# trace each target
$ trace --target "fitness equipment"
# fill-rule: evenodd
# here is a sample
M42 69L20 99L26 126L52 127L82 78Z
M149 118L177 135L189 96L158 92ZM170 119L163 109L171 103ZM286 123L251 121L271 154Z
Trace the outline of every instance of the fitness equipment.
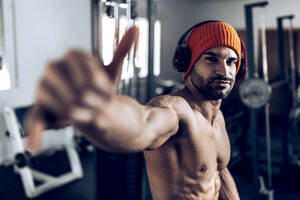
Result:
M269 108L269 103L268 103L271 93L271 88L268 82L267 51L266 53L265 25L265 21L264 16L262 12L262 8L268 5L268 2L265 1L252 4L245 5L246 22L247 32L247 42L248 64L248 79L243 82L240 88L240 96L243 103L248 107L250 116L250 122L251 126L250 128L251 138L252 158L253 180L254 192L255 198L257 198L258 192L263 195L267 195L269 200L272 200L274 192L272 188L271 144L270 131ZM267 157L268 188L266 188L262 177L258 177L257 154L257 127L256 122L258 115L258 109L264 107L266 134L266 141L267 151L266 149ZM252 10L254 7L258 7L261 9L260 15L260 34L262 45L262 50L263 64L262 68L263 72L263 80L259 79L257 69L254 63L254 46L253 31ZM260 180L260 188L258 191L258 180Z
M248 107L252 109L257 109L261 108L267 104L270 98L271 92L271 87L264 80L257 78L250 78L245 80L244 81L240 87L240 96L243 103Z
M137 15L136 8L136 0L105 0L107 1L102 1L98 3L94 3L93 7L101 7L97 10L103 11L105 10L106 15L114 20L114 25L113 50L117 47L120 39L120 35L124 29L123 24L119 23L125 18L120 18L126 14L127 28L126 26L126 30L135 24L135 19ZM125 94L131 96L136 97L138 92L135 85L139 85L138 81L139 81L138 70L135 64L135 46L133 46L128 54L128 55L124 61L123 66L120 71L120 75L117 78L117 93ZM96 20L102 23L102 17L103 16L98 16L101 20L97 19ZM95 28L98 32L102 32L97 29L97 27ZM94 9L96 8L91 8Z
M278 60L280 69L280 73L276 79L283 81L277 81L277 83L282 83L276 85L276 82L271 84L273 87L281 85L280 92L284 94L288 91L291 91L292 97L287 96L285 101L281 103L281 105L284 114L288 115L289 111L290 112L290 120L286 117L282 118L283 130L288 130L290 121L294 122L291 116L294 110L290 111L290 107L295 105L295 100L294 96L295 92L295 73L291 71L291 76L288 71L288 67L286 67L285 58L285 40L283 28L283 20L290 20L289 41L290 54L291 64L294 66L294 58L293 45L292 30L292 25L291 25L294 15L283 16L277 17L277 26L278 48ZM288 134L284 133L282 136L282 169L288 166L290 162L290 155L288 141ZM292 102L293 105L291 105L291 100Z
M133 85L134 81L136 81L138 77L136 72L137 72L134 59L135 55L135 46L133 45L127 57L127 66L125 66L125 69L122 69L122 73L128 74L124 77L123 88L124 88L122 93L127 95L132 96L134 95L132 89L133 91ZM134 19L132 10L136 9L135 8L135 1L129 0L127 0L126 3L127 7L126 11L127 25L127 29L133 26L134 24ZM134 74L133 78L130 77L130 73L133 72Z
M54 176L31 168L30 164L31 156L29 156L25 147L27 138L23 131L23 118L29 107L16 108L16 109L6 106L4 109L4 117L7 128L6 136L9 144L8 147L9 147L8 151L14 156L12 164L13 164L15 172L19 174L27 197L32 198L36 197L46 192L66 184L83 177L82 169L79 157L75 149L73 138L74 134L73 128L69 126L62 129L53 130L49 129L44 132L43 145L40 154L49 150L65 149L67 154L69 165L70 163L70 172L58 176ZM36 186L35 181L43 182ZM53 138L60 138L59 142ZM20 118L17 117L19 113ZM32 156L37 156L37 154Z
M101 38L101 31L99 31L101 26L101 20L99 20L101 7L101 3L100 5L99 2L101 0L91 0L91 35L92 51L93 55L98 56L101 58L102 58L100 48L102 45L100 38Z
M144 194L143 185L144 175L143 173L144 161L142 153L126 154L122 154L107 152L98 148L96 150L96 159L95 168L96 172L95 183L97 187L96 192L96 199L121 199L130 200L141 199ZM93 35L92 40L93 54L101 57L100 53L101 41L99 38L101 31L98 25L101 23L101 12L106 2L97 0L92 0L92 31ZM119 16L119 10L116 8L112 9L112 6L117 6L126 1L109 1L111 10L115 10L113 14L116 20ZM131 11L133 0L127 0L127 19L132 18L134 12L132 9ZM127 93L131 88L124 89L123 84L119 92ZM133 49L128 58L133 60ZM115 37L115 41L118 39L116 34ZM120 27L115 26L115 30ZM114 31L118 33L118 30Z
M146 88L147 94L147 101L151 99L153 97L154 89L154 65L154 60L153 62L154 54L154 26L156 15L156 6L157 0L147 0L147 15L149 23L149 35L148 46L149 50L148 61L148 67L147 86L147 90Z
M155 89L155 94L158 95L166 95L183 88L184 86L184 84L171 80L169 80L159 79L157 82L157 87Z
M293 30L293 25L292 20L294 17L295 16L290 16L289 18L288 16L289 22L289 50L290 58L291 76L292 88L293 106L292 104L293 108L296 104L297 85L296 81L296 68L294 52L293 45L294 45Z
M4 69L3 68L3 58L4 57L0 56L0 70Z
M0 70L2 70L3 66L2 68L3 64L3 59L1 55L0 57Z
M4 23L3 16L3 4L1 0L0 7L0 70L2 70L3 66L3 62L4 46L4 32L3 21Z
M294 44L293 26L292 21L294 17L294 15L287 15L289 16L284 16L279 18L278 20L288 19L289 21L289 28L288 32L290 63L290 85L291 85L290 89L292 93L292 108L289 115L290 116L291 126L291 141L290 145L289 142L287 134L283 134L284 143L283 144L283 153L284 159L283 163L286 163L290 165L296 165L300 167L300 157L299 155L300 153L296 146L295 142L299 136L298 127L298 123L300 119L300 115L299 96L298 97L299 91L299 85L297 89L297 79L299 79L299 69L296 69L295 63L294 50L293 46ZM281 25L282 28L282 22L280 25Z

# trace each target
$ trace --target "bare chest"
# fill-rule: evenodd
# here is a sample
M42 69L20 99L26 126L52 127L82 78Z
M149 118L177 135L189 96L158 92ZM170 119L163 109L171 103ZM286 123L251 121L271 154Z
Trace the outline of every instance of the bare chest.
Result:
M187 124L181 124L179 132L164 145L158 149L150 152L145 152L145 156L147 165L147 170L151 187L153 191L163 196L167 194L174 195L180 198L169 197L164 199L212 199L217 198L220 187L220 183L219 172L228 165L230 157L230 145L226 130L225 125L210 126L202 121L194 120L195 121L190 120L191 123ZM162 191L156 187L159 185L164 188L169 192ZM156 198L160 200L165 198Z
M225 126L226 125L216 124L213 126L204 123L200 121L195 121L195 123L191 124L182 130L181 136L182 137L178 138L179 153L182 158L182 166L189 172L193 173L197 172L196 176L206 176L211 177L215 172L224 169L228 165L230 157L230 145L228 137Z

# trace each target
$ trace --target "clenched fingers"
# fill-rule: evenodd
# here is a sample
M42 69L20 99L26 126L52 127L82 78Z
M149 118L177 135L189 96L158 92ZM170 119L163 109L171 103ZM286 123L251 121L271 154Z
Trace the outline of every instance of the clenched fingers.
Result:
M69 67L66 70L70 80L75 87L80 89L93 88L106 95L111 95L113 86L113 82L109 78L107 73L101 61L98 57L83 52L78 50L71 50L66 54L65 59L66 62Z
M94 90L88 90L81 96L83 104L77 106L72 109L71 114L72 120L78 123L83 123L85 124L92 123L98 115L100 115L103 109L105 108L106 104L109 100L106 96L100 95Z

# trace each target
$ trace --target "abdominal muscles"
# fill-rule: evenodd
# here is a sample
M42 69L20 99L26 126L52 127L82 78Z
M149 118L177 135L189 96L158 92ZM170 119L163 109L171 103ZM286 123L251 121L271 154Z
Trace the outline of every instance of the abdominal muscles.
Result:
M182 176L182 180L180 184L178 186L178 192L175 198L173 199L180 200L217 200L219 196L220 184L219 172L218 174L217 170L214 175L209 181L201 179L204 177L199 177L197 178L184 175Z

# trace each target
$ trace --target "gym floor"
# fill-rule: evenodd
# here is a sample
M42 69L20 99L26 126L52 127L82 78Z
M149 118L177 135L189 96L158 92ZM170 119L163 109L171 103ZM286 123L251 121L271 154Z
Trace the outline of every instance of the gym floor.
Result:
M66 185L48 192L39 196L35 200L88 200L94 200L95 192L95 183L94 185L95 171L94 163L96 159L94 152L90 154L85 154L81 155L81 161L84 172L83 178L75 181ZM25 195L20 177L13 172L13 167L0 167L0 200L28 200ZM52 155L43 157L32 161L35 166L42 171L46 172L53 175L63 173L69 170L68 165L66 162L66 156L63 151L59 151Z
M300 168L289 168L287 171L279 175L273 176L272 183L273 183L274 197L275 200L299 200L300 198L299 182L298 181L300 177ZM230 170L233 175L237 185L241 199L242 200L248 200L253 199L252 181L251 172L252 172L250 160L244 160L236 165ZM268 200L267 196L259 196L258 199L261 200ZM267 174L265 173L260 174L266 178Z
M95 180L96 174L95 168L96 158L95 153L91 153L89 154L81 154L81 160L84 171L84 177L81 179L54 190L53 190L34 199L38 200L81 200L95 200L96 190ZM298 181L300 178L300 168L290 168L286 173L275 176L273 178L275 200L300 200L300 193ZM15 174L12 167L1 167L0 170L0 199L7 200L28 200L25 196L21 181L18 175ZM251 165L250 160L244 159L237 164L233 166L230 170L234 177L242 200L252 200L251 196L253 193L252 189ZM33 164L38 166L43 170L49 170L53 173L62 173L63 170L67 170L63 152L58 152L48 158L41 158L37 161L33 160ZM259 197L259 199L268 199L265 197Z

